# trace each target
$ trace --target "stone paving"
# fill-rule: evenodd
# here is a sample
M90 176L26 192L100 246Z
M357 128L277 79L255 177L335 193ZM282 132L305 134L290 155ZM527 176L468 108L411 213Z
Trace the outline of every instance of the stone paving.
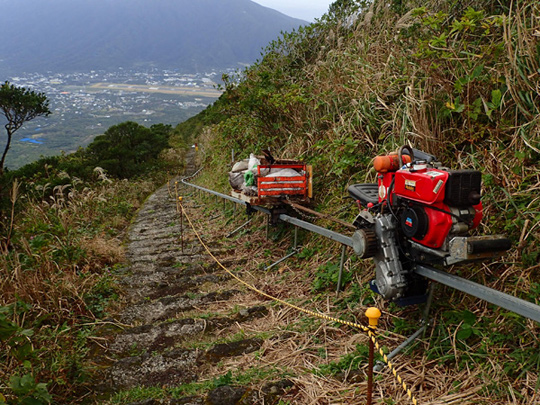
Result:
M110 341L106 355L109 361L101 388L108 395L138 387L175 387L181 384L200 381L207 366L219 363L221 359L244 355L258 350L264 342L260 339L244 339L226 343L212 343L213 333L234 324L238 324L266 316L269 311L264 307L256 306L241 309L233 315L220 315L198 318L193 316L194 311L204 312L205 308L230 299L241 293L229 282L230 277L218 270L193 237L186 239L183 251L180 247L180 223L174 199L166 184L148 198L130 229L127 250L128 267L119 283L125 295L126 306L115 317L116 322L129 326L109 337ZM241 404L274 403L270 398L274 398L288 386L288 382L280 381L273 386L265 388L271 395L244 387L221 386L202 395L177 399L147 399L139 404ZM203 350L192 343L203 339L209 343ZM193 172L191 152L187 157L188 165L186 173ZM219 243L212 247L220 254Z

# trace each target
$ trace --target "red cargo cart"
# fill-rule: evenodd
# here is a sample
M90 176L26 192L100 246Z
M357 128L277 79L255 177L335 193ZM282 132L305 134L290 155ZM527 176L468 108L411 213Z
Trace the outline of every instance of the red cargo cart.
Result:
M312 166L306 164L301 162L290 160L279 160L272 164L260 164L257 168L257 196L248 196L238 190L234 190L230 193L235 197L254 205L280 204L285 199L291 200L298 203L307 203L312 196ZM292 175L280 176L279 173L287 169L293 169L298 175Z

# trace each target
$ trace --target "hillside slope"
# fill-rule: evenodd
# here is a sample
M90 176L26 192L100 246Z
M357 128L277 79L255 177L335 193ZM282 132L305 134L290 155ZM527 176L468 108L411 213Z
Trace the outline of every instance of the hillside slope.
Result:
M306 22L292 18L248 0L202 0L198 1L182 0L53 0L45 2L0 0L0 36L5 39L0 44L0 71L21 72L42 72L46 71L67 72L80 70L129 68L142 66L175 69L193 72L209 70L213 68L236 67L243 63L251 63L258 57L263 46L279 35L280 31L291 31Z
M171 143L179 149L163 151L158 173L134 171L141 180L113 180L80 153L42 160L20 171L12 183L3 177L0 247L0 377L2 394L9 403L90 403L89 380L96 369L87 360L98 354L112 369L112 382L122 386L110 403L225 403L224 392L233 393L232 403L256 403L251 394L270 388L278 397L264 403L302 404L366 403L367 336L345 325L365 322L365 308L374 305L382 310L378 340L387 354L421 326L422 306L401 307L383 300L367 287L374 275L373 263L346 251L341 293L335 292L342 249L338 244L302 231L296 235L287 225L268 229L263 215L255 215L249 223L238 208L198 192L175 185L150 197L133 225L128 253L132 267L122 258L121 240L132 216L158 180L163 185L167 173L180 173L186 147L198 141L197 165L203 168L190 182L226 192L231 148L239 159L268 147L276 157L300 157L314 165L315 209L350 223L359 210L352 200L344 198L348 184L375 180L370 158L407 143L434 154L451 168L475 168L483 172L484 219L479 234L506 233L514 243L510 252L496 260L444 268L448 272L538 304L540 293L540 130L540 25L539 2L495 0L443 1L337 1L323 20L271 43L261 61L226 82L227 92L210 108L179 126ZM411 395L423 404L537 404L540 400L540 325L450 288L435 285L435 298L424 335L392 361L402 379L386 368L375 379L374 403L412 404ZM232 273L281 301L270 300L227 278L203 251L194 230ZM121 289L140 306L115 322L106 309L117 300ZM121 329L111 347L118 358L108 356L103 335L95 336L96 328ZM255 305L266 307L262 318L243 319ZM310 218L322 226L345 232L336 222ZM268 267L300 245L300 252L273 267ZM175 215L176 203L185 205L185 218ZM227 302L210 299L238 290ZM285 301L310 310L307 314L287 305ZM182 332L201 332L186 339ZM158 329L151 327L157 313Z
M536 223L536 200L530 198L538 185L540 153L540 74L539 4L524 1L506 2L486 0L459 2L454 5L434 1L426 3L410 0L393 6L377 1L363 11L356 1L342 1L334 3L331 13L320 22L284 36L270 45L261 61L226 83L227 90L217 103L202 115L200 121L216 124L203 131L209 149L208 160L219 166L228 161L231 149L245 155L268 147L278 156L303 158L317 167L316 186L330 187L331 194L319 194L318 201L324 204L334 203L349 184L374 178L370 162L374 156L393 150L406 143L439 157L447 167L478 169L484 173L484 201L487 219L503 210L508 216L517 219L510 224L492 220L486 227L494 231L503 229L518 240L525 223ZM527 264L536 264L537 256L532 250L525 256ZM197 118L179 126L193 127Z
M228 81L226 94L202 116L178 127L197 128L208 170L207 186L227 191L226 174L232 149L239 159L268 148L278 157L301 158L314 165L315 208L326 213L338 213L341 219L353 221L355 208L347 209L346 188L349 184L375 181L371 158L407 144L438 156L447 167L482 171L484 218L478 234L506 234L514 245L503 258L489 262L445 269L450 272L538 304L540 243L540 97L540 6L539 2L475 0L454 2L404 0L398 2L342 0L334 3L329 14L321 21L271 43L261 61ZM538 401L539 325L449 289L439 289L429 334L406 358L422 370L423 375L444 376L444 381L483 381L485 387L468 402L457 399L455 403L534 403ZM337 309L346 304L354 313L370 300L367 291L358 292L374 275L368 259L352 266L356 282L351 283L343 299L328 299ZM410 309L398 309L391 304L378 302L391 319L385 327L394 332L414 331L418 314ZM318 242L308 246L315 258L311 265L331 279L329 262L337 258ZM312 279L314 274L304 267L292 271Z

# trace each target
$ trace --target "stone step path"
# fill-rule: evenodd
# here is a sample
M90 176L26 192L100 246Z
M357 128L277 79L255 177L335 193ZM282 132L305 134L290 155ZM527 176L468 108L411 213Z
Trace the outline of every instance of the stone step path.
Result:
M261 306L241 308L235 313L227 312L211 316L197 317L197 313L203 313L205 308L226 302L241 293L238 288L205 253L193 235L184 237L184 250L180 245L181 229L174 196L169 195L169 188L165 185L150 196L140 211L130 230L127 257L129 265L120 281L120 285L125 295L126 307L116 315L116 321L129 326L112 337L107 350L110 366L106 371L102 389L112 394L138 387L175 387L181 384L195 382L205 378L204 371L207 367L218 364L222 359L240 356L259 350L263 343L263 339L249 338L219 344L216 334L230 327L267 316L268 310ZM275 384L268 384L261 390L253 390L248 387L221 386L201 395L179 399L147 399L139 404L208 404L223 405L268 403L291 384L285 381L280 381ZM231 257L231 251L215 242L212 246L213 251L227 259L229 265L240 265L244 259ZM193 156L188 154L187 174L193 170L191 163ZM221 332L219 337L222 342L224 337Z

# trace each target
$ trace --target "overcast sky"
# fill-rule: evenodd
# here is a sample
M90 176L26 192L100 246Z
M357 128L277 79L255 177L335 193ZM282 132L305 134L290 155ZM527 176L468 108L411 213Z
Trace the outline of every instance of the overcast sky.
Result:
M329 0L253 0L254 2L281 12L289 16L302 19L311 22L320 17L327 12L329 5L335 1Z

